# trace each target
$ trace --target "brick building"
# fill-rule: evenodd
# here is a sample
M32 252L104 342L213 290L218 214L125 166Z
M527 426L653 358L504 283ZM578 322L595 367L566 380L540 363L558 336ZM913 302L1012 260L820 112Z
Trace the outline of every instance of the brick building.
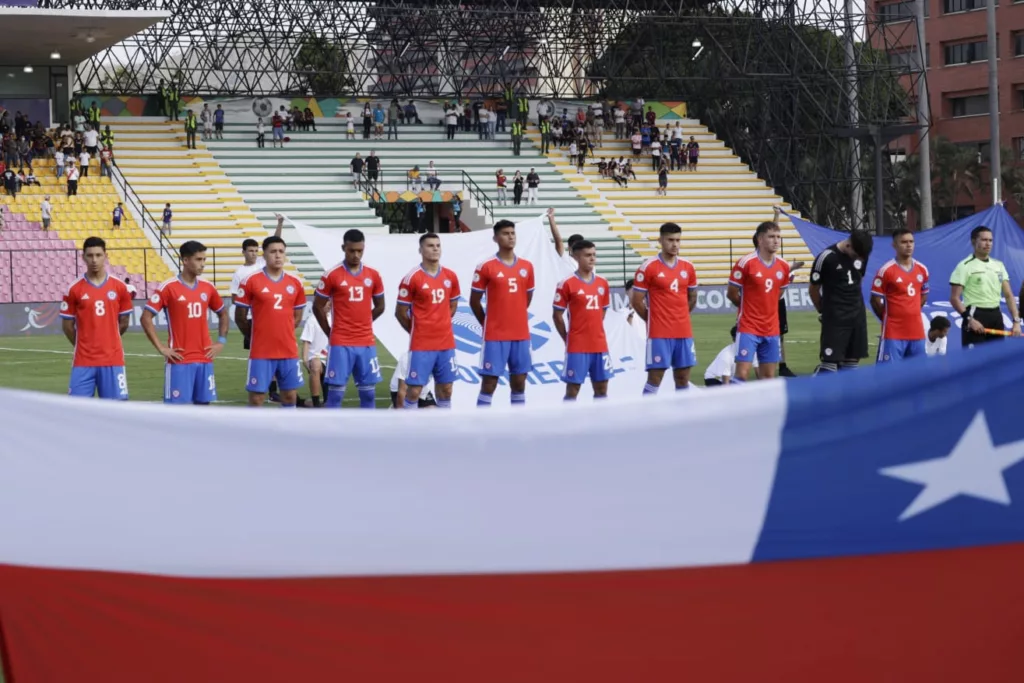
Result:
M988 45L986 23L986 0L927 0L925 25L926 39L926 63L933 136L941 136L980 153L987 165L989 152L988 59L992 52ZM1017 162L1024 162L1024 0L996 0L1001 147L1010 148ZM870 0L876 20L885 25L890 61L918 65L914 1ZM974 208L981 209L990 205L991 191L976 193ZM912 152L917 142L898 141L897 146ZM961 214L973 212L969 206L958 207Z

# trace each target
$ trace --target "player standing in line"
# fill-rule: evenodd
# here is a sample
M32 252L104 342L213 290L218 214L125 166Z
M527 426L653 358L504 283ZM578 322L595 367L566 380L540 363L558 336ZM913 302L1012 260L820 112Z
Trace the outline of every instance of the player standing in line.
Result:
M871 303L872 309L883 325L876 363L885 363L899 361L906 358L926 356L925 332L922 320L922 308L926 303L929 290L929 272L925 266L913 258L915 243L914 234L908 228L898 228L893 233L892 238L897 257L888 261L879 269L873 281Z
M517 258L514 252L516 241L515 223L502 219L493 226L494 240L499 248L497 254L479 264L474 273L469 306L483 329L483 345L481 353L481 387L476 406L490 406L500 377L508 368L512 405L524 405L527 374L532 368L528 309L532 299L535 282L533 265L527 260ZM486 293L487 307L485 312L482 299Z
M98 237L88 237L83 244L82 257L86 267L86 275L75 281L69 288L60 305L63 332L74 348L73 364L69 384L69 396L98 397L102 399L127 400L128 394L123 347L121 337L128 328L133 307L131 297L124 283L116 278L110 278L106 271L105 241Z
M866 315L861 286L873 245L872 237L864 230L856 230L846 239L823 250L816 258L812 270L809 291L811 299L821 317L820 362L814 374L857 368L860 359L868 356Z
M375 409L377 384L382 381L372 324L384 312L385 304L383 284L380 274L375 270L362 264L361 260L365 249L365 237L361 231L353 229L345 232L342 245L345 257L342 262L324 273L315 292L313 313L321 328L330 338L329 353L325 381L327 388L325 408L341 408L346 386L351 375L354 380L362 409ZM333 311L333 324L328 319L327 306L329 300Z
M408 372L404 380L407 387L403 409L418 409L421 390L433 378L435 386L435 400L438 408L450 408L454 382L458 375L452 319L456 311L461 294L458 278L454 272L440 264L441 244L439 236L433 233L425 233L419 240L422 262L401 281L395 314L403 329L410 333L409 360Z
M150 342L166 360L163 402L173 404L192 404L206 405L217 400L213 361L224 348L229 327L228 310L213 284L200 277L204 271L207 251L203 244L189 240L179 247L182 269L178 276L162 283L150 298L141 318L142 328ZM153 320L161 311L165 312L168 324L168 344L162 344L156 331ZM211 343L207 313L211 310L218 315L218 338L216 343Z
M580 240L573 243L572 252L579 265L576 273L559 284L555 291L553 321L556 329L566 344L566 359L562 379L566 384L565 401L575 401L583 383L589 374L595 399L607 398L608 383L613 374L606 335L603 324L606 312L610 305L610 289L607 281L593 272L596 262L596 244L587 240ZM567 332L563 315L567 308L569 312L569 327Z
M681 227L674 223L664 223L659 230L660 255L648 260L637 270L630 299L635 312L647 325L647 342L646 365L648 378L643 390L645 396L657 394L666 369L672 367L676 391L688 389L691 369L697 363L692 332L691 313L696 304L698 280L692 263L678 256L681 242Z
M302 362L299 357L295 330L301 323L306 301L303 284L297 277L284 271L286 244L282 238L274 236L265 239L262 246L266 267L246 277L234 293L235 322L241 332L251 337L247 386L249 406L262 406L272 380L276 378L281 391L281 408L296 408L297 389L303 385ZM251 309L252 319L247 318Z
M730 277L727 298L738 308L734 383L746 382L755 356L759 364L758 377L764 379L774 378L781 359L779 301L790 280L790 265L783 259L776 256L781 244L781 231L777 222L763 222L756 228L753 240L755 251L739 259Z

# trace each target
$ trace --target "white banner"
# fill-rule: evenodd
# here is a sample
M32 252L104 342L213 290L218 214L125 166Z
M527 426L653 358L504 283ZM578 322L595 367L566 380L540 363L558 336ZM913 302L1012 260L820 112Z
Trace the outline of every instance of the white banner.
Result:
M536 284L530 312L533 370L528 376L527 402L551 404L561 401L565 390L560 378L566 350L552 323L553 295L558 282L572 273L554 249L544 216L517 224L517 255L532 262L535 267ZM463 298L453 321L460 370L453 397L453 407L473 407L479 390L479 354L482 343L482 331L468 305L472 275L477 264L496 253L491 230L442 235L442 263L458 275ZM393 313L399 283L409 271L419 264L418 235L367 235L365 263L381 272L386 289L387 311L374 325L376 335L391 354L398 358L408 350L408 334L400 327ZM610 398L640 394L646 378L644 369L645 343L643 336L627 324L624 312L608 311L605 324L610 354L617 370L609 389ZM341 246L344 229L323 229L290 220L325 270L344 259ZM507 382L503 379L495 396L494 406L506 406L510 401ZM581 391L581 400L593 400L589 383ZM670 379L662 394L672 394Z

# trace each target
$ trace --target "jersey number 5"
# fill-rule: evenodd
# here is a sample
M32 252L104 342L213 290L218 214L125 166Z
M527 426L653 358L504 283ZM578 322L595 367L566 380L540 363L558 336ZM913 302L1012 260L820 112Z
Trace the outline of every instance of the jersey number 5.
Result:
M508 283L509 287L508 291L511 293L517 292L518 288L517 279L515 278L508 278Z

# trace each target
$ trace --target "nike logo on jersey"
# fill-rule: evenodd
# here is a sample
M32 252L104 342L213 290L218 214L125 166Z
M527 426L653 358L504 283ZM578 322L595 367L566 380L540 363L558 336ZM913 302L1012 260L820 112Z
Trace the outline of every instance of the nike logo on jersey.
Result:
M270 290L268 288L264 287L261 291L261 293L269 293Z
M185 297L182 295L180 295L178 299L179 302L184 301L186 301L186 297Z

